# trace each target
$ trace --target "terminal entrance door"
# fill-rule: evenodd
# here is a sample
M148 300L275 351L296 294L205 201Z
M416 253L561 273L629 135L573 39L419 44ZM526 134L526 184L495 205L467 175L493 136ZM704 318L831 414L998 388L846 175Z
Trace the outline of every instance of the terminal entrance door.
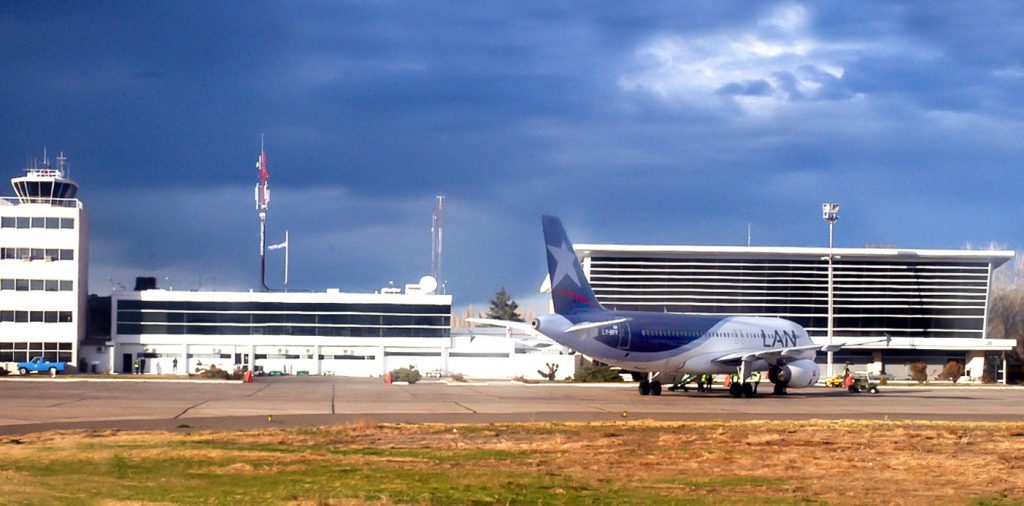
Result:
M133 366L132 353L122 353L122 370L121 372L130 374L134 372Z

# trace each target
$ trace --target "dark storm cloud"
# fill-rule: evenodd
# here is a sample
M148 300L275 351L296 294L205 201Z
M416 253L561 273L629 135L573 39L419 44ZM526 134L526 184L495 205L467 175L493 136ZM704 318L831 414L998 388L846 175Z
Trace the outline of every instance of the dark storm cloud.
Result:
M812 245L821 243L820 201L844 203L837 239L840 245L889 242L908 247L957 247L967 242L1019 244L1022 227L1004 216L1018 214L1024 74L1023 6L1014 2L949 3L708 2L682 4L531 2L229 2L7 3L0 7L0 158L10 175L44 146L68 152L87 207L92 210L93 288L146 271L188 287L248 288L256 285L256 216L250 201L260 134L266 133L273 192L269 227L274 238L288 228L294 240L292 286L365 290L414 281L429 268L429 223L434 194L448 194L446 276L459 304L484 300L500 285L525 298L534 294L544 273L537 215L561 214L575 242L703 243L744 244L749 222L755 244ZM279 284L280 258L274 255L272 279Z

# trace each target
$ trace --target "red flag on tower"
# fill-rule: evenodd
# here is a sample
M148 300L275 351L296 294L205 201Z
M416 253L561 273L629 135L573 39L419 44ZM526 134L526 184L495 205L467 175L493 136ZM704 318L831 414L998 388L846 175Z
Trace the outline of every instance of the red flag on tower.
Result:
M267 206L269 203L269 187L268 183L270 175L269 175L266 151L261 142L261 152L256 164L259 171L259 179L257 200L257 204L261 206Z

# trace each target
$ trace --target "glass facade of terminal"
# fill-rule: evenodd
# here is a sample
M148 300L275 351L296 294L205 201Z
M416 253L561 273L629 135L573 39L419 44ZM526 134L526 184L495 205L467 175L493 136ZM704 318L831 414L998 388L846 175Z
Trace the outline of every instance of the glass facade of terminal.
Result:
M123 299L117 301L116 319L117 333L123 335L255 335L396 338L450 337L450 304L321 303L271 302L179 301L152 301Z
M627 256L595 253L590 256L589 276L597 298L609 309L783 317L802 325L813 336L827 336L828 294L828 262L819 259L739 258L698 256L679 253ZM878 258L860 258L850 255L834 262L834 335L856 337L956 338L981 338L984 334L990 263L987 259L956 261L925 261L894 256Z

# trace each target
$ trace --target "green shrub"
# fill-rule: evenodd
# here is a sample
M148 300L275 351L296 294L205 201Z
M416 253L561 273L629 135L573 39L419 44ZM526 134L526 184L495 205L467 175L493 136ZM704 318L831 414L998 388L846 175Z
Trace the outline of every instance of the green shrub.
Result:
M584 367L577 370L574 376L574 381L579 382L621 382L622 380L618 370L605 365Z
M928 380L927 371L927 365L924 361L919 361L910 364L909 367L911 379L919 383L923 383Z
M392 371L392 377L394 382L406 382L410 384L413 384L417 382L421 379L421 373L413 367L406 368L400 368Z

